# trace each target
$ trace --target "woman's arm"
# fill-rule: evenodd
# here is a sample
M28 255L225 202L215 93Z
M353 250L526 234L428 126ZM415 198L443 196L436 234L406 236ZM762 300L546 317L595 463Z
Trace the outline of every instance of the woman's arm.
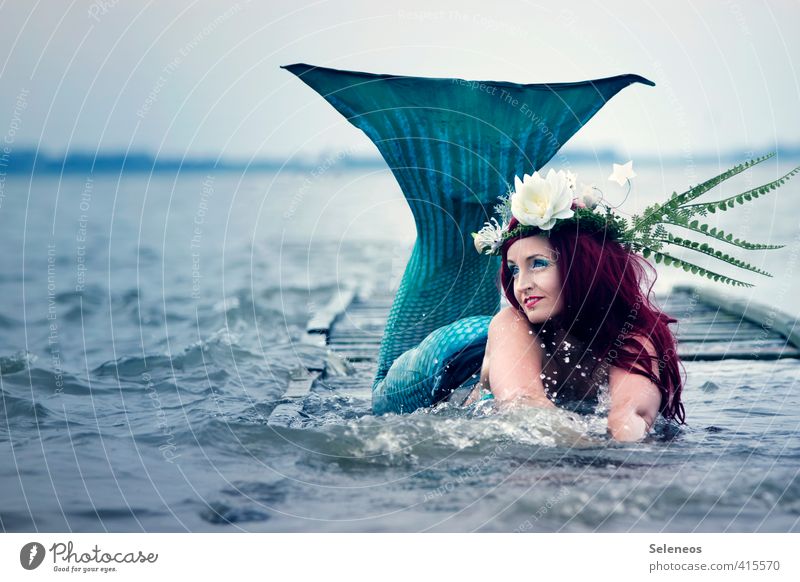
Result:
M544 351L541 347L539 339L527 319L512 307L506 307L493 318L489 327L486 355L489 372L489 383L494 397L500 401L517 401L524 404L543 407L556 407L545 395L544 387L541 378Z
M619 441L637 441L644 438L652 426L658 414L661 401L661 395L656 385L646 377L617 367L611 367L609 374L609 384L610 408L608 418L608 431L611 437ZM636 340L643 345L648 354L655 355L655 350L651 342L643 337L637 336ZM658 375L658 365L653 361L653 373Z

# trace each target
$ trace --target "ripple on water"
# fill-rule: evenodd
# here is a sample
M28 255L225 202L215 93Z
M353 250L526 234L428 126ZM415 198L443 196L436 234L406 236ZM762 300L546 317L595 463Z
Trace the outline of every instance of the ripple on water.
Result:
M14 354L9 356L0 356L0 375L7 376L19 372L25 369L35 362L38 358L36 355L26 351L19 351Z
M584 419L568 412L526 408L492 415L476 419L465 412L459 416L448 410L447 414L421 410L409 415L386 415L378 418L367 414L356 418L338 417L332 413L314 415L302 429L283 429L311 456L326 458L342 467L374 466L379 467L424 467L455 455L464 460L485 456L512 458L524 451L529 459L539 451L565 447L571 449L606 447L607 439L592 433L597 421ZM327 419L325 424L320 424L320 419Z
M12 421L17 422L23 420L37 419L42 420L47 419L51 414L49 409L39 402L35 402L29 397L14 396L7 389L0 389L0 418L4 419L2 425L9 426ZM8 419L8 425L6 425L5 419Z

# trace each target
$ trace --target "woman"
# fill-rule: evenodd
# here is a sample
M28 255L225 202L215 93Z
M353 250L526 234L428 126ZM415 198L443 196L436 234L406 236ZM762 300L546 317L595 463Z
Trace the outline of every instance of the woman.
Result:
M684 422L684 407L680 401L681 383L675 351L675 340L667 325L673 321L650 305L645 290L645 262L615 241L607 240L605 232L592 233L563 228L551 234L531 234L509 238L502 246L501 288L509 304L491 319L479 384L464 404L470 404L489 391L501 403L512 402L550 408L560 404L593 402L604 383L608 384L610 400L608 422L609 434L618 441L640 440L650 430L658 414ZM512 219L509 230L516 228L519 221Z
M481 358L480 381L463 403L470 405L480 398L494 398L503 406L522 404L543 407L567 407L582 410L596 403L601 387L609 386L608 432L615 440L630 441L644 438L659 415L685 424L685 411L681 399L682 384L675 339L667 325L677 322L650 304L651 285L647 275L652 269L643 255L725 283L748 285L665 253L666 244L696 250L731 265L767 275L764 271L702 243L672 235L664 226L678 226L748 249L780 248L776 246L748 243L693 219L706 213L733 207L777 187L800 168L771 183L733 197L707 203L693 202L701 195L724 180L764 160L767 156L738 166L683 193L677 194L626 221L597 199L594 187L584 186L582 195L576 196L575 176L570 172L550 170L545 178L536 173L515 179L515 188L496 208L498 215L472 236L479 254L501 256L499 287L510 305L490 318L473 317L457 320L432 332L418 346L399 356L372 395L375 412L406 412L443 401L457 402L462 393L462 385L479 349Z

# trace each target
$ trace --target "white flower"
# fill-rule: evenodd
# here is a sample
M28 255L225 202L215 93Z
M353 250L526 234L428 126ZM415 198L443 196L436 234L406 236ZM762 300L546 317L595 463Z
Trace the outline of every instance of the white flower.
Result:
M568 185L572 190L574 190L576 186L577 177L576 174L568 170L565 173Z
M587 209L593 210L601 200L600 196L596 191L594 186L592 185L581 184L581 193L578 199Z
M511 208L513 216L522 224L538 227L543 230L549 230L555 224L556 220L570 218L575 214L571 208L572 202L572 191L567 173L563 171L556 172L551 168L544 179L536 172L531 176L525 174L522 181L515 175L515 191L511 197Z
M617 164L613 164L613 173L608 177L609 181L615 181L621 186L625 185L626 181L636 176L632 168L632 160L627 163L622 165Z
M475 247L479 254L493 254L500 248L502 241L502 236L507 226L499 224L495 218L491 218L477 233L471 233L474 240Z

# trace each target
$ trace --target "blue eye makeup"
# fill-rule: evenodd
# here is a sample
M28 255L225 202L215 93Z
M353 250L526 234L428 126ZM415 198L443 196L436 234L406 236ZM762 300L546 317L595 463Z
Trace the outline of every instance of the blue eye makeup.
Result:
M549 266L550 262L546 259L542 258L538 258L533 261L532 266L533 269L542 268Z
M531 262L530 266L531 270L538 271L548 267L552 264L547 258L537 257ZM517 277L519 273L519 268L513 264L509 264L508 266L511 273L512 277Z

